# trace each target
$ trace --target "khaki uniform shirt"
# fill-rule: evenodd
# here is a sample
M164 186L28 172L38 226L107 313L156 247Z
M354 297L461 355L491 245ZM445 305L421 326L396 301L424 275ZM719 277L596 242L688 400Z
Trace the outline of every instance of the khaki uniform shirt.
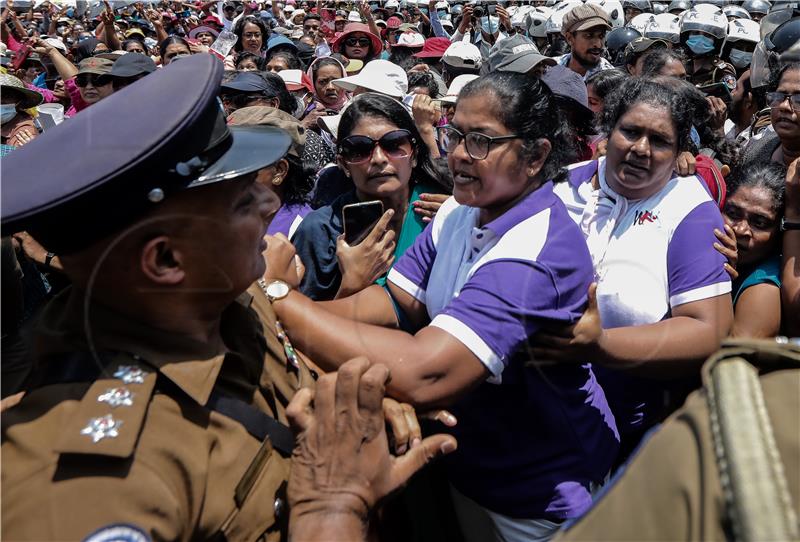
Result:
M111 360L96 380L53 383L29 390L20 403L2 414L2 530L4 540L104 540L113 535L122 540L205 540L224 534L227 540L276 540L285 538L288 517L285 495L290 459L251 435L240 422L205 407L213 389L240 400L286 424L284 406L299 387L314 383L307 369L287 366L285 353L275 334L275 316L263 293L255 286L224 311L220 328L227 349L215 349L206 344L158 330L92 303L84 313L82 293L69 288L47 306L36 329L32 355L40 375L57 373L77 353L80 366L99 358Z
M635 456L622 475L580 521L559 534L556 540L631 541L726 540L731 534L724 529L725 503L720 483L706 397L702 390L691 394L682 408L670 417ZM795 511L800 515L800 424L797 419L800 408L800 369L787 369L769 373L759 378Z
M735 67L729 63L725 62L717 57L711 59L697 59L689 62L687 68L689 78L692 83L696 85L706 85L714 83L725 83L731 92L736 89L737 81L737 76Z

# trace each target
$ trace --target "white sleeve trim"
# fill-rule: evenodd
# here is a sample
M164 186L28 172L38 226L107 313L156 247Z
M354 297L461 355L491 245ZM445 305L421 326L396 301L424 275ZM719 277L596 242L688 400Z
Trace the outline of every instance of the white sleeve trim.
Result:
M502 373L505 367L499 356L485 343L481 337L468 326L459 320L449 315L440 314L435 317L429 325L440 328L450 334L464 344L485 366L490 371L491 375L487 380L488 383L499 384L502 382Z
M730 280L717 283L694 289L683 292L670 297L669 302L671 307L676 307L687 303L710 298L726 294L731 292L732 288Z
M422 288L396 270L395 268L392 268L387 276L387 280L391 282L417 300L424 304L426 303L426 290Z

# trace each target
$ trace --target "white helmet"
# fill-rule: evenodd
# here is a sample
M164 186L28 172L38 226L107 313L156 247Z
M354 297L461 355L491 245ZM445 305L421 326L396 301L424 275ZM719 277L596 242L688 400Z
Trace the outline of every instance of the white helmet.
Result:
M563 17L576 6L583 4L580 0L570 0L565 2L561 2L556 9L554 9L547 22L545 28L547 34L556 33L561 33Z
M621 0L586 0L586 3L595 4L603 8L603 9L607 14L611 23L612 29L624 26L625 19L623 6Z
M717 13L721 13L722 11L721 7L717 5L709 3L699 3L694 5L692 9L702 13L712 14Z
M742 4L742 8L746 10L750 15L757 14L764 16L768 14L772 5L769 1L765 0L745 0Z
M655 19L655 15L651 13L643 13L636 16L631 19L627 26L637 31L644 36L645 30L649 24L651 24Z
M696 9L702 6L707 6L711 4L700 4L685 12L680 19L680 33L682 34L694 31L699 31L714 37L716 39L723 39L726 37L728 26L727 18L719 11L712 13Z
M546 26L552 12L549 8L543 6L535 8L528 13L525 20L528 33L531 37L538 38L545 38L547 34Z
M509 14L512 27L521 28L527 28L526 22L528 13L529 13L533 10L533 6L526 5L524 6L520 6L516 9L513 10L513 14Z
M723 45L734 42L744 41L757 44L760 40L760 26L758 22L747 19L735 19L729 23L727 36Z
M647 25L644 32L644 36L653 39L660 39L674 43L678 43L680 38L680 18L676 15L668 13L663 13L654 16L653 20Z
M727 5L722 8L723 13L729 20L736 19L751 19L750 13L741 6L731 5Z
M449 11L449 6L448 2L444 1L441 1L436 3L435 8L437 11L442 10Z

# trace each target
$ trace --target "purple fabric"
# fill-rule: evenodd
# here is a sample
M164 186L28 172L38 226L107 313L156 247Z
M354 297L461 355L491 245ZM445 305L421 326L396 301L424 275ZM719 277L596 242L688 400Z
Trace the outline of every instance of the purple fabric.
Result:
M719 209L712 200L699 205L686 216L674 232L669 244L667 256L667 266L669 274L669 297L702 287L731 280L723 267L726 260L713 246L717 241L714 232L715 227L723 232L724 225Z
M307 204L297 204L287 205L285 204L278 210L268 228L266 233L270 235L274 235L278 233L283 233L286 237L290 237L291 226L298 217L303 218L309 214L313 209Z
M535 238L526 246L519 246L518 256L502 256L478 267L439 315L452 316L480 337L504 361L501 384L483 382L451 407L460 423L450 430L459 440L459 449L445 459L450 481L460 492L488 509L516 518L561 520L582 515L591 505L590 483L600 483L608 472L618 449L619 435L605 396L586 359L573 364L550 367L530 366L529 336L546 323L562 324L576 321L583 311L593 274L592 263L583 236L548 183L491 223L476 231L491 231L501 236L538 213L549 212L545 228L531 235L544 237L541 250ZM432 236L436 224L428 227L394 269L419 287L426 288L437 258L445 258L445 244L437 251ZM443 237L437 242L464 246L470 239ZM455 209L447 218L467 208ZM456 230L472 235L476 230ZM465 249L467 262L471 251Z

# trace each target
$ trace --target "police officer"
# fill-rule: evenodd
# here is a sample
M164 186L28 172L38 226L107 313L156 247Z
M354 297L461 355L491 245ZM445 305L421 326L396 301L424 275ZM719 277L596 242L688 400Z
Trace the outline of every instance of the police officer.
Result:
M257 173L283 157L292 143L288 134L274 127L227 127L217 99L223 65L210 55L196 55L179 61L120 91L4 159L3 233L25 230L58 256L73 285L51 301L33 329L30 350L33 368L20 402L2 413L2 530L7 540L117 540L280 539L286 532L285 490L293 441L283 408L297 389L314 381L288 344L281 344L269 300L253 282L264 274L263 233L279 202L256 179Z
M680 43L686 50L689 60L686 67L689 78L692 83L699 86L715 83L725 83L731 91L736 88L737 76L735 67L719 58L719 53L727 33L728 23L726 16L720 11L714 12L693 8L688 10L681 16L680 29Z

